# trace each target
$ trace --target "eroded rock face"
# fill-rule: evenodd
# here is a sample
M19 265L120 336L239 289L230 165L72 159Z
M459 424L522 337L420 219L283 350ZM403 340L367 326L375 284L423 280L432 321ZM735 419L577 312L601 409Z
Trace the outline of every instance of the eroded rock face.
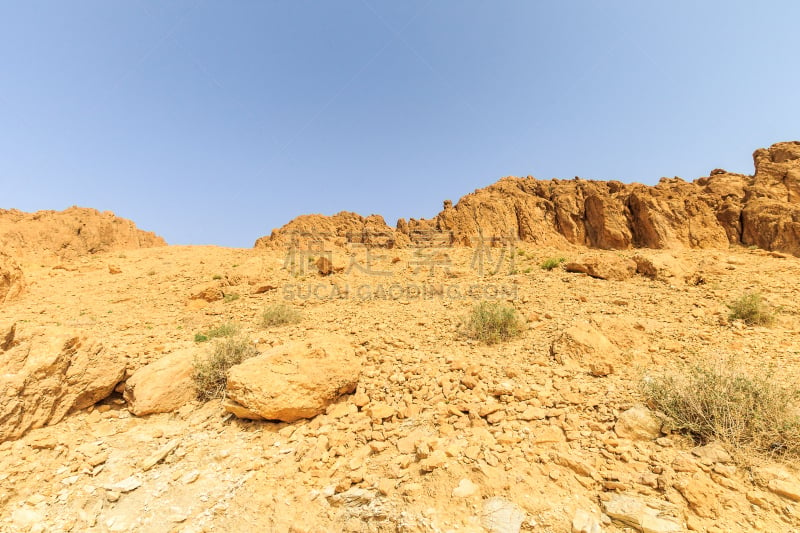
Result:
M228 410L238 416L244 413L254 413L264 419L291 422L304 418L310 418L322 413L340 396L354 391L359 379L361 364L352 345L346 338L336 335L317 335L304 340L284 344L243 362L230 370L227 383Z
M560 247L571 244L603 249L651 248L658 249L702 248L724 248L732 244L755 245L765 249L800 254L800 142L784 142L754 152L755 174L750 176L714 169L709 176L690 182L677 178L664 178L655 186L578 179L545 181L532 178L505 177L494 184L462 197L456 205L446 200L443 210L433 219L399 219L396 231L388 228L381 217L374 215L364 218L352 213L340 213L331 217L316 215L299 217L267 237L258 240L255 246L289 245L288 234L309 233L312 228L334 236L326 242L337 244L377 241L378 237L363 237L368 234L379 235L394 247L411 243L429 245L433 234L438 234L436 244L474 246L485 240L517 239L543 246ZM307 246L310 241L300 240L297 246Z
M107 397L124 376L126 364L118 357L106 350L102 344L79 334L52 328L42 328L29 332L21 331L13 326L3 333L0 348L0 401L0 442L20 437L28 430L59 422L71 411L88 407Z
M24 290L25 284L23 272L19 266L11 257L0 251L0 304L13 300L20 296Z
M115 216L111 211L102 212L88 208L72 207L63 211L42 211L28 213L17 210L0 210L0 249L19 259L42 261L52 259L67 259L105 251L125 250L166 245L164 240L153 233L138 229L132 221Z
M388 226L380 215L361 216L355 213L343 211L332 216L314 214L297 217L282 227L273 231L270 236L261 237L255 242L254 248L288 248L293 246L303 250L321 250L328 246L362 245L367 247L390 248L407 246L409 241L406 235Z

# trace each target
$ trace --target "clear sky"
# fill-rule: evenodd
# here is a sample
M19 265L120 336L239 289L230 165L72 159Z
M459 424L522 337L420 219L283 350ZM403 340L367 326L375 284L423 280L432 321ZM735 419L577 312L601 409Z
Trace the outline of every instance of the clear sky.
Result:
M246 247L300 213L351 211L383 214L391 225L399 217L430 217L439 212L443 199L455 200L506 175L531 175L542 179L575 177L655 183L662 176L700 177L717 167L752 174L752 150L780 141L800 139L800 1L628 1L348 0L202 1L1 1L0 6L0 207L30 211L79 205L112 211L164 236L170 244L214 244Z

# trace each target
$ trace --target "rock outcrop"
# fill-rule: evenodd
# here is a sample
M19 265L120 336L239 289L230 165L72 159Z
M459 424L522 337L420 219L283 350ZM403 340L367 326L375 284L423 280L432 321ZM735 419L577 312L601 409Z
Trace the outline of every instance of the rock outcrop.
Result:
M287 248L292 246L309 250L323 250L327 246L343 246L350 244L379 248L390 248L407 246L410 242L406 235L389 227L380 215L361 216L355 213L343 211L332 216L314 214L297 217L279 229L273 230L270 236L260 237L255 244L255 248Z
M0 304L7 302L16 298L24 291L25 286L24 275L18 264L7 254L0 252Z
M346 338L335 335L321 335L279 346L243 362L230 370L227 383L228 410L240 417L252 418L253 413L264 419L291 422L304 418L310 418L325 412L326 408L343 394L352 393L355 389L360 375L361 365L352 345Z
M434 219L399 219L396 230L389 229L380 216L361 217L353 213L340 213L331 217L314 215L299 217L255 243L257 247L290 244L290 234L298 246L309 246L308 235L314 232L334 237L316 240L317 244L369 243L386 246L402 246L408 243L475 246L481 243L496 246L509 239L554 247L577 245L603 249L653 248L658 249L702 248L724 248L732 244L753 245L766 249L800 255L800 141L778 143L754 153L755 175L749 176L716 169L707 176L688 182L678 178L664 178L655 186L615 181L571 180L538 180L533 178L505 177L494 184L462 197L456 205L446 200L443 209Z
M88 407L107 397L124 376L126 364L119 358L108 352L102 344L80 335L48 328L39 329L27 334L17 331L16 325L7 325L0 333L0 399L0 442L20 437L28 430L59 422L71 411Z
M99 252L133 249L166 245L164 240L153 233L138 229L132 221L115 216L111 211L102 212L88 208L72 207L63 211L42 211L28 213L17 210L0 210L0 249L18 259L36 261L68 259Z

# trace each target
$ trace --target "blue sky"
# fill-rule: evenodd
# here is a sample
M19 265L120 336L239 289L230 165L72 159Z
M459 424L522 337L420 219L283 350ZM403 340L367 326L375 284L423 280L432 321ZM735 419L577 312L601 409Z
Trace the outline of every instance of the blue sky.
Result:
M505 175L532 175L540 179L580 177L654 183L662 176L700 177L716 167L751 174L753 150L779 141L800 139L800 42L798 2L686 1L657 2L565 2L446 0L239 1L62 1L0 2L0 207L29 211L84 206L110 210L164 236L172 244L213 244L249 247L256 239L301 213L351 211L383 214L391 225L399 217L431 217L439 211L443 199L454 200Z

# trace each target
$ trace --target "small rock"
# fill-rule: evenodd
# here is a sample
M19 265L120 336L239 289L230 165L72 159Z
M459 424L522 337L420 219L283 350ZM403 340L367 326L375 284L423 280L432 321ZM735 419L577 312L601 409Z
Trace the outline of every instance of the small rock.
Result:
M527 515L515 504L501 497L493 497L484 502L482 510L482 526L492 533L518 533Z
M578 509L572 521L572 533L602 533L602 528L599 519L583 509Z
M382 403L374 403L366 408L366 413L374 420L381 420L392 417L396 413L396 409L388 404Z
M692 449L692 454L698 457L702 463L709 466L715 463L728 463L732 462L732 458L728 452L718 443L713 443Z
M563 442L566 440L563 430L559 427L554 425L549 425L535 432L532 440L534 444L541 444Z
M665 502L655 502L651 505L640 500L626 495L614 494L609 500L603 503L604 511L613 519L627 526L632 527L644 533L679 533L684 530L676 518L665 514L665 510L677 511L673 506Z
M141 480L135 476L131 476L110 486L104 487L108 490L124 493L130 492L140 487L142 484Z
M459 482L458 486L453 489L452 494L453 497L466 498L471 496L475 494L479 489L478 485L477 485L467 478L462 478Z
M769 490L778 495L796 502L800 502L800 483L791 480L773 479L768 484Z

